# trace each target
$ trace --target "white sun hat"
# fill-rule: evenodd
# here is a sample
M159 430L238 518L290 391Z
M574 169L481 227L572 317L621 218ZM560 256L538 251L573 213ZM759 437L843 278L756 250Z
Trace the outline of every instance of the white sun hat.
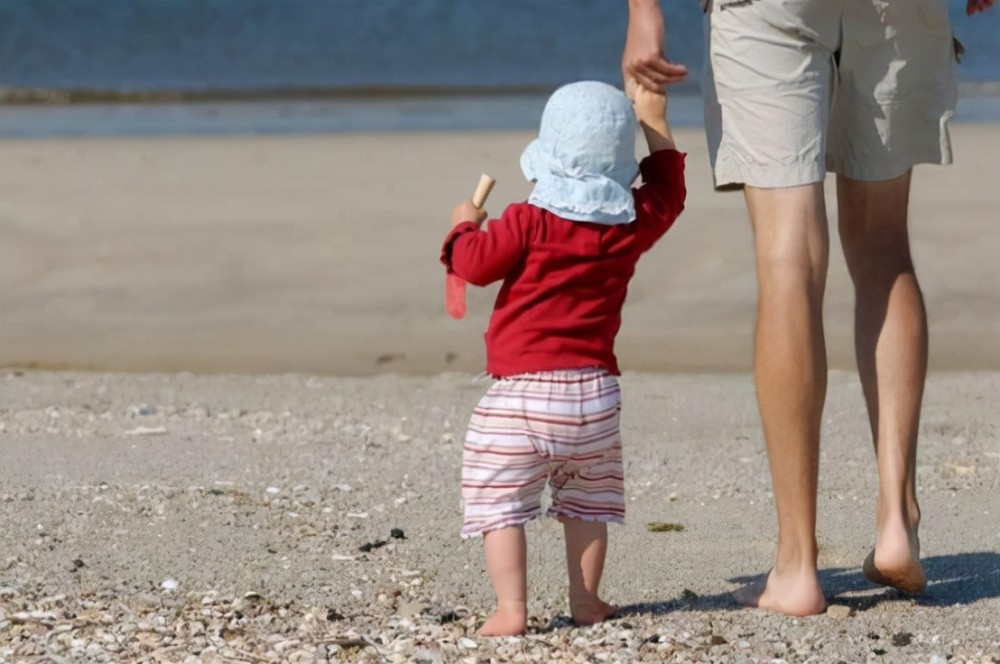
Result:
M639 171L635 156L636 117L632 106L623 92L607 84L594 81L585 81L565 85L554 92L543 110L539 135L522 153L520 164L526 178L536 183L528 202L566 219L610 225L628 224L635 219L634 201L631 186Z

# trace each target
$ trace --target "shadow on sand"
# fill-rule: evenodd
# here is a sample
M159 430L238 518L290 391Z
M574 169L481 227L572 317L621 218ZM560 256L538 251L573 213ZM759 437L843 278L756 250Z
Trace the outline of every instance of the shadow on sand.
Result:
M859 568L837 568L821 570L819 576L828 602L849 606L859 612L868 610L884 602L912 601L921 606L946 606L971 604L981 600L1000 597L1000 552L975 552L931 557L922 559L929 585L923 594L913 596L875 585L866 579ZM686 589L681 597L661 601L636 603L622 606L616 615L619 619L633 615L661 615L679 611L693 611L733 610L744 608L734 600L729 592L709 595L701 595ZM732 578L728 580L740 586L762 582L765 574ZM552 621L551 628L560 627L561 616Z

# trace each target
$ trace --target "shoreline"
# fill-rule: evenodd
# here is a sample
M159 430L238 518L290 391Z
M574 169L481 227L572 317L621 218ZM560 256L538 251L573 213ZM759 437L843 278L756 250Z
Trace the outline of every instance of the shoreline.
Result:
M290 100L297 101L320 100L365 100L384 99L407 100L471 96L494 98L512 96L549 96L559 85L530 84L526 85L397 85L337 87L311 86L201 89L160 89L120 90L105 88L80 88L8 87L0 85L0 105L37 105L52 104L71 105L127 103L232 102L240 101L259 102ZM1000 80L959 80L958 85L959 96L1000 96ZM700 96L699 85L696 78L673 86L670 91L683 96Z
M427 132L447 133L534 130L549 94L535 88L513 88L504 92L465 89L441 90L439 95L401 94L396 90L382 90L363 95L337 90L305 96L299 92L277 93L267 99L255 94L235 93L224 99L212 92L194 100L162 96L149 98L126 96L120 100L92 97L78 103L35 103L30 97L22 103L0 103L3 121L0 125L0 140L24 140L92 137L235 137ZM991 83L962 90L952 125L988 125L1000 123L1000 83ZM703 101L696 89L671 92L671 123L676 128L703 128Z

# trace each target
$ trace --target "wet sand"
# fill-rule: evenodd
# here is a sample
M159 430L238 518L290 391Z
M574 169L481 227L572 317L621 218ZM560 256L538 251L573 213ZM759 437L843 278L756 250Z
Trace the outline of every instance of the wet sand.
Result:
M443 308L443 273L436 256L454 203L471 193L481 170L498 178L488 209L498 214L505 203L524 199L530 191L516 164L529 133L352 134L331 136L0 141L0 365L125 371L300 372L343 375L432 374L445 370L480 371L483 365L482 337L496 288L470 291L469 316L459 323L448 319ZM711 192L703 134L698 130L679 131L679 146L688 152L688 207L675 228L641 263L627 303L617 349L626 371L744 371L749 369L755 292L751 235L740 195ZM957 165L917 169L912 200L913 251L929 308L933 370L1000 370L1000 222L1000 189L995 182L995 158L1000 151L1000 125L959 125L953 128ZM852 292L831 222L833 249L826 312L832 368L853 367Z

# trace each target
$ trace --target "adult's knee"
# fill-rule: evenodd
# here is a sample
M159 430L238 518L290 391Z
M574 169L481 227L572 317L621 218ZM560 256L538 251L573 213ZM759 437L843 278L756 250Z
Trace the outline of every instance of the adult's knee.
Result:
M811 299L821 298L826 282L828 258L825 251L815 251L804 247L792 245L758 247L757 262L757 269L760 293L763 298L790 299L806 298Z
M778 189L747 189L746 196L753 225L758 272L763 280L777 279L781 282L798 281L808 284L824 283L829 253L829 235L821 185L815 185Z
M895 179L875 182L858 181L842 176L838 176L838 227L842 246L849 268L866 272L883 269L893 272L901 270L912 270L909 246L908 219L908 200L910 184L910 172Z
M908 236L905 229L876 229L866 233L858 233L847 236L841 232L843 250L848 269L855 282L895 278L899 274L914 271Z

